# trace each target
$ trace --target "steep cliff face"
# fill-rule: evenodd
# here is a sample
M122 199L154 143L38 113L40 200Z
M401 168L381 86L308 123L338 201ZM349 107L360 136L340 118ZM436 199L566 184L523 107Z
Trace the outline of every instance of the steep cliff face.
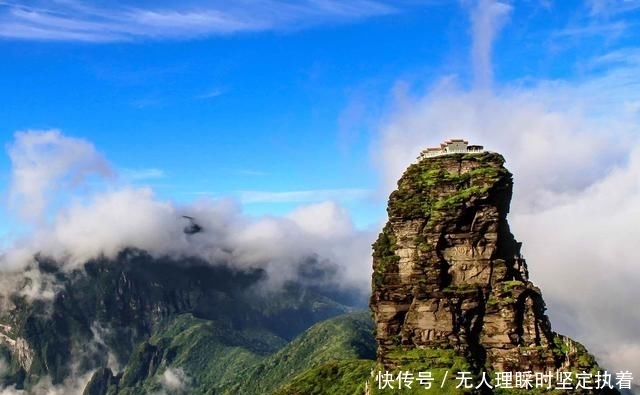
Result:
M487 152L479 154L453 154L424 159L407 169L389 199L387 223L374 244L372 294L370 304L374 314L379 361L387 367L399 367L409 354L420 354L423 362L429 363L448 355L452 358L464 358L464 364L473 371L487 370L521 372L525 371L590 370L598 369L595 361L582 346L552 332L540 289L529 281L527 265L520 252L521 243L517 242L511 232L507 221L513 182L501 155Z

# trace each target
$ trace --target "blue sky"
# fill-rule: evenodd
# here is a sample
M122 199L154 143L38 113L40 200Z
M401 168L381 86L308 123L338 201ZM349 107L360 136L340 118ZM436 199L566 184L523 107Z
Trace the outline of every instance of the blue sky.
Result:
M554 329L582 340L607 366L640 372L640 309L627 309L640 301L640 250L636 249L640 203L640 0L366 0L112 1L51 0L33 1L0 0L0 136L8 155L0 155L0 183L7 205L0 219L4 234L35 230L32 238L8 251L24 261L36 250L86 257L132 245L162 253L170 251L211 253L219 243L237 250L243 263L251 266L259 258L274 261L277 274L311 250L342 264L347 278L368 290L371 268L370 245L385 217L386 198L404 169L422 148L452 137L463 137L503 154L515 180L509 223L529 262L532 280L543 289ZM186 211L201 218L211 235L202 245L186 241L176 218ZM235 198L244 214L279 216L248 219L228 200L190 204L193 200Z
M372 153L380 127L394 105L395 93L400 88L419 95L441 77L454 74L464 89L472 89L480 73L474 68L472 10L483 2L422 0L393 1L355 0L245 1L229 7L225 1L149 2L92 2L68 0L60 1L0 1L0 135L5 144L12 142L15 131L59 129L64 135L90 140L120 174L129 174L132 183L151 185L161 198L188 201L205 196L240 196L248 213L285 213L297 204L329 198L343 202L361 227L377 223L384 214L384 198L375 193L381 184ZM515 83L524 85L543 79L578 80L599 72L592 60L630 46L637 40L639 1L523 1L492 3L508 7L495 37L489 37L493 84ZM8 156L1 158L0 167L7 183L11 172Z

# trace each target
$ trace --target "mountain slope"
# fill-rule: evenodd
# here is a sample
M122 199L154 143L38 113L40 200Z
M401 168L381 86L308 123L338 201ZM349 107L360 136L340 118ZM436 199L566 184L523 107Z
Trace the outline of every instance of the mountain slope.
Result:
M223 324L197 319L189 315L180 316L140 346L126 367L121 377L114 377L111 372L98 371L84 393L90 395L118 394L123 395L152 393L163 389L163 379L167 372L182 372L187 379L188 394L238 394L251 395L267 394L286 383L289 379L327 361L352 361L361 358L370 358L368 363L372 363L375 356L375 344L372 334L372 323L368 313L349 313L316 324L276 352L268 354L283 344L283 340L267 333L258 331L242 332L235 331Z
M266 394L282 385L287 380L309 369L329 361L346 361L360 359L374 360L375 356L375 344L372 321L369 313L350 313L318 323L306 331L281 350L255 366L240 373L243 380L237 381L236 385L229 386L222 394Z
M375 367L375 361L363 359L356 360L338 360L325 363L310 369L299 375L276 391L271 395L363 395L365 392L365 387L370 379L371 373Z
M320 283L316 278L308 281L303 275L276 288L269 288L264 272L258 269L240 270L231 268L222 263L214 265L194 258L173 259L152 257L143 251L124 249L116 259L95 259L74 270L66 270L56 262L38 256L30 270L38 273L38 279L54 284L55 293L49 298L35 298L23 291L9 295L0 312L0 350L10 366L1 374L3 382L16 388L30 388L47 376L54 385L104 366L127 366L130 361L139 359L140 347L166 345L183 350L180 356L185 362L198 358L197 348L188 349L172 343L184 338L203 346L216 345L211 353L221 347L225 356L238 340L250 355L264 356L275 351L315 323L351 310L358 304L354 293L338 289L329 281ZM301 272L323 273L324 268L317 262L310 260L300 264ZM39 290L43 284L24 284L23 289ZM155 351L147 347L143 353L158 357ZM124 371L123 380L138 376ZM245 351L236 351L240 361Z

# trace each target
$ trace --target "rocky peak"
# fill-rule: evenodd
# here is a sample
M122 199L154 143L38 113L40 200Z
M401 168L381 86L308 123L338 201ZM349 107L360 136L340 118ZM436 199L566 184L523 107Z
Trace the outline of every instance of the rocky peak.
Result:
M484 152L452 154L426 158L409 166L398 183L398 187L390 196L388 206L388 221L373 246L373 270L371 308L374 314L379 361L387 367L397 367L407 360L407 355L418 355L421 362L428 364L445 354L453 358L462 358L470 370L517 371L597 370L595 361L582 346L556 334L552 331L540 289L529 281L527 264L520 252L521 247L510 231L507 220L513 185L512 175L504 166L504 158L498 153Z

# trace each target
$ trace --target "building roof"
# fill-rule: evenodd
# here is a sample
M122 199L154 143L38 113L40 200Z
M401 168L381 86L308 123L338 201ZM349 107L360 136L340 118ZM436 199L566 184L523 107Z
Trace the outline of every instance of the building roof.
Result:
M449 153L447 149L451 144L458 143L462 143L467 152L474 152L483 151L484 147L481 145L469 145L467 140L462 139L458 138L446 140L437 147L428 147L421 151L421 155L427 155L434 154L436 155Z

